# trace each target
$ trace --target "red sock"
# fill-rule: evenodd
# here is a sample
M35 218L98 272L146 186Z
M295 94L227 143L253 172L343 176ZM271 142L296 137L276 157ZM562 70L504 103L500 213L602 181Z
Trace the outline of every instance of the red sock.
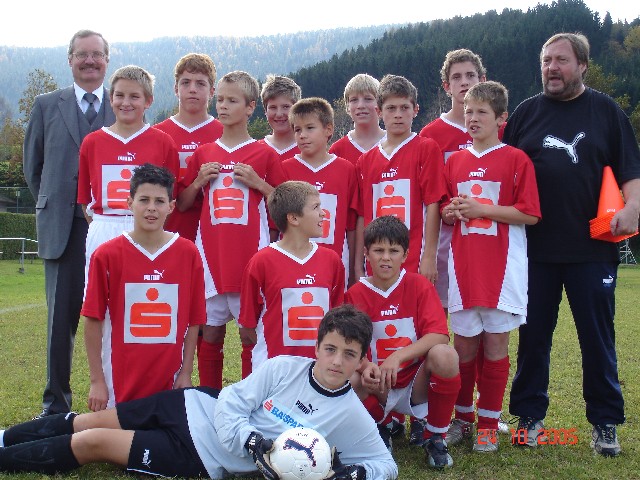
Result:
M475 419L474 409L475 410L473 397L476 380L476 357L471 361L459 364L461 382L461 386L455 403L455 418L471 423L474 423Z
M369 395L363 402L364 406L370 414L376 423L380 423L383 420L384 410L377 397L373 395Z
M444 378L432 373L429 379L428 398L428 408L427 423L423 437L427 439L434 433L439 433L446 434L454 407L455 402L459 392L461 383L461 378L459 374L450 378Z
M252 370L252 351L254 347L254 344L242 344L241 361L241 371L242 379L246 378L251 374Z
M509 373L509 358L508 356L496 361L485 359L481 376L481 394L478 403L478 429L497 429L499 417L502 407L503 399Z
M206 341L202 341L198 353L198 369L201 386L206 386L218 389L222 388L223 365L224 357L224 343L210 343Z

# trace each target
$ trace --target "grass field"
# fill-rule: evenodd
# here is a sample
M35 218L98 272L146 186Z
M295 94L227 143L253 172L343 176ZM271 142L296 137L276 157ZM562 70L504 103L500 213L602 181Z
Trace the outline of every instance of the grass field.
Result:
M416 480L435 478L450 479L531 479L535 478L570 479L640 479L640 336L638 315L640 308L640 267L621 267L618 281L616 326L619 370L626 406L627 423L617 429L623 452L617 459L607 459L593 454L589 446L591 427L586 420L581 390L582 375L576 332L565 301L562 305L552 355L550 396L551 404L546 421L546 427L560 429L576 428L579 440L577 445L541 446L534 450L511 447L509 436L502 436L500 449L497 455L472 454L470 444L454 446L450 450L455 462L453 468L443 472L434 472L426 467L422 450L401 440L394 443L394 456L400 468L400 478ZM43 267L40 261L25 265L25 274L18 274L18 261L0 260L0 429L28 419L39 412L46 365L45 347L46 331ZM85 413L88 388L88 372L81 331L79 331L75 349L72 383L75 410ZM236 332L230 331L225 372L225 384L239 380L239 341ZM132 478L111 466L87 466L64 478L93 479ZM517 337L517 332L511 338L512 375L515 369ZM43 475L0 475L4 479L40 479Z

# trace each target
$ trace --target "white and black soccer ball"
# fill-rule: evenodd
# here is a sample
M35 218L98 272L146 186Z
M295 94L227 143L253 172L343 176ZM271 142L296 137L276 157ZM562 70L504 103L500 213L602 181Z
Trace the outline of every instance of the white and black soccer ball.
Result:
M302 427L297 427L284 431L274 442L274 448L270 454L270 462L273 468L280 476L282 480L320 480L326 477L331 468L331 450L327 442L322 435L313 429Z

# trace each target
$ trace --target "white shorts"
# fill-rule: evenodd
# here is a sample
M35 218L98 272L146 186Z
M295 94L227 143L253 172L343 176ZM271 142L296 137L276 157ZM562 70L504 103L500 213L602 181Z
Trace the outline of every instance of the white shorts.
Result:
M92 221L89 225L86 241L85 262L85 294L88 277L88 273L91 256L99 246L108 241L117 237L125 231L132 231L134 226L133 215L101 215L93 213Z
M386 403L384 409L384 414L383 418L386 418L389 413L393 411L407 415L411 415L420 419L426 418L428 411L428 403L424 403L413 405L411 405L411 396L415 379L419 371L418 369L415 376L407 386L403 388L391 389L388 394Z
M450 313L450 321L451 329L456 335L460 335L464 337L473 337L478 335L484 331L490 333L505 333L515 329L526 323L526 316L503 311L495 308L479 307L474 307L470 309L466 309Z
M451 237L452 239L453 226L445 223L441 222L438 245L436 262L438 276L435 283L435 287L442 304L443 308L447 308L448 304L448 295L449 281L448 264L449 260Z
M235 319L237 325L240 326L237 322L240 310L240 293L228 293L226 294L218 294L206 299L206 312L207 318L206 325L213 326L222 326L227 324L230 320Z

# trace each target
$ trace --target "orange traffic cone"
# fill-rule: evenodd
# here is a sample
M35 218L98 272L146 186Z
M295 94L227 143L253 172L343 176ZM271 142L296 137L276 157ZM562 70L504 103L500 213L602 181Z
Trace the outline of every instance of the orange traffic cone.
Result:
M633 234L613 236L611 232L610 222L616 212L622 209L625 204L620 190L613 173L611 167L607 166L603 168L603 176L598 206L597 217L590 221L590 234L591 238L616 243L639 233L637 231Z

